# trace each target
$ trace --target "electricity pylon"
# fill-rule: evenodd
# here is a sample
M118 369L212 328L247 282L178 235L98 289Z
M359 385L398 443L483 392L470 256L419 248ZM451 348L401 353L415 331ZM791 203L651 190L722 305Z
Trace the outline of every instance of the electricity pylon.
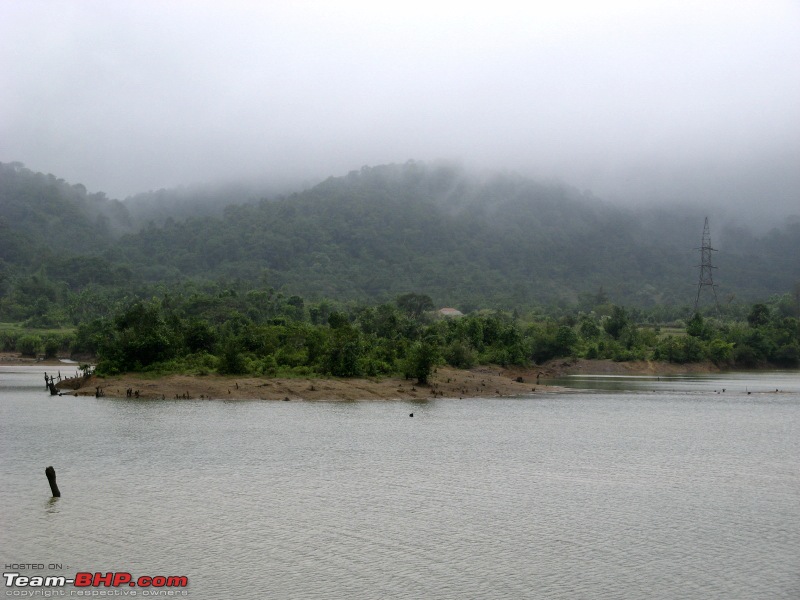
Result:
M710 287L712 291L717 312L720 313L715 286L713 282L713 271L716 267L712 266L712 252L717 251L711 246L708 216L705 220L701 245L699 249L701 252L701 259L699 280L697 294L693 311L697 314L701 293L704 287Z

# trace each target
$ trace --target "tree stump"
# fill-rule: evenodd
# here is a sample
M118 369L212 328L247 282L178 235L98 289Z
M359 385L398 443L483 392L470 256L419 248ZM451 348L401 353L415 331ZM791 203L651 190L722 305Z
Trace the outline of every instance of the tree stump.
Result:
M60 497L61 495L56 482L56 474L54 469L52 466L48 466L45 471L52 493L53 497Z

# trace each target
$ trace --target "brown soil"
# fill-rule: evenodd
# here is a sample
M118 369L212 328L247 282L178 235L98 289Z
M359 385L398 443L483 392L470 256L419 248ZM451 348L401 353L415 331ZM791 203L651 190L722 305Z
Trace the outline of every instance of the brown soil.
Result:
M150 398L310 400L341 401L394 399L413 399L516 396L553 391L560 389L537 384L535 374L531 377L497 367L482 367L467 371L440 366L427 385L418 385L413 381L400 378L340 379L330 378L272 378L221 376L216 375L202 376L171 375L155 378L134 374L61 381L57 386L63 394L95 395L99 388L104 395L114 397L126 397L129 389L134 397Z
M126 397L128 390L142 398L247 399L353 401L357 400L453 398L517 396L567 390L559 387L543 385L547 379L572 374L668 375L686 373L719 372L718 368L711 363L679 365L662 362L639 361L618 363L609 360L557 359L543 365L525 368L517 367L482 366L465 371L443 366L438 368L427 385L418 385L413 381L395 377L348 379L326 378L284 378L169 375L158 377L136 374L63 380L57 386L62 394L95 395L99 388L105 396ZM41 360L0 352L0 365L37 365L59 367L64 375L74 372L72 365L55 359Z

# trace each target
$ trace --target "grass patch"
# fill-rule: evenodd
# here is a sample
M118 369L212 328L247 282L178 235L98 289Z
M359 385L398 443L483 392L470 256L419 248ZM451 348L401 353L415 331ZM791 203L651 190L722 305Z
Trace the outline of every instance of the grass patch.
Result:
M21 323L0 322L0 333L29 334L34 334L42 336L47 335L69 335L74 334L77 328L75 327L44 328L35 328L27 326Z

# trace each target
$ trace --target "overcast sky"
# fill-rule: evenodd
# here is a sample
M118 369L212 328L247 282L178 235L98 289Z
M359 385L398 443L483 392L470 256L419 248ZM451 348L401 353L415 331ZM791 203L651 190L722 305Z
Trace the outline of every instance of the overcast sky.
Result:
M238 179L317 180L368 165L415 160L453 159L477 168L509 169L539 178L556 178L605 198L632 201L727 201L800 212L800 0L533 1L521 2L303 1L1 0L0 5L0 162L17 161L117 198L152 189L206 181Z

